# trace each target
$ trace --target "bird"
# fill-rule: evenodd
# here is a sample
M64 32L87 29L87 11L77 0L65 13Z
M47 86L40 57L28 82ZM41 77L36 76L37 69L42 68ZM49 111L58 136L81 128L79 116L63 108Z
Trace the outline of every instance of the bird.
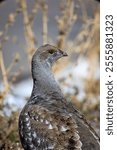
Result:
M36 51L32 57L32 71L33 87L31 95L29 99L24 107L20 113L19 118L19 132L20 140L24 150L100 150L99 138L94 130L87 121L82 113L69 101L65 97L63 93L55 79L52 70L53 66L57 60L63 57L68 56L66 52L56 47L49 44L45 44L36 50Z

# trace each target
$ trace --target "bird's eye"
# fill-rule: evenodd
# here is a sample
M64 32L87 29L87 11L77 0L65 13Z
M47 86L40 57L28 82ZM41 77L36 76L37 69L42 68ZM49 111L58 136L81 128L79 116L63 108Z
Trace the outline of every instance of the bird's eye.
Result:
M53 54L54 52L54 50L49 50L49 54Z

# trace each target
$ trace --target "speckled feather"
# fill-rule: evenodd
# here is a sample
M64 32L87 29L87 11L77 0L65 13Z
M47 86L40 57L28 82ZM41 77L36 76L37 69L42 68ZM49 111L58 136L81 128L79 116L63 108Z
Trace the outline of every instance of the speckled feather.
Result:
M61 113L58 111L51 111L42 106L36 105L35 104L31 106L29 105L28 104L22 112L20 117L22 117L19 124L20 128L20 136L25 146L25 149L31 149L29 150L36 149L36 150L39 149L47 150L51 149L60 150L71 150L69 149L76 150L80 150L82 145L78 132L77 127L77 125L74 119L69 115L65 113Z
M58 59L66 55L65 53L55 47L48 45L44 45L37 50L32 59L32 75L34 84L32 92L31 97L23 109L20 115L19 120L19 132L22 145L25 150L82 150L99 150L99 138L95 132L92 128L87 122L84 116L69 102L65 99L60 88L54 79L53 75L50 68L51 68L54 62Z

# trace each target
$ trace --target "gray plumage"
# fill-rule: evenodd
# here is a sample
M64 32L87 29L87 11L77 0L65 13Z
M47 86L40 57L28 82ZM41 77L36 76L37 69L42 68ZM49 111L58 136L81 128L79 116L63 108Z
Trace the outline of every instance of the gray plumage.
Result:
M99 138L95 132L92 128L87 122L83 115L69 102L65 98L61 90L55 80L51 70L53 64L60 58L67 55L66 53L55 47L47 44L41 47L37 50L33 56L32 61L32 72L33 84L33 88L31 96L29 100L23 109L20 114L19 121L19 132L22 145L25 150L82 150L99 150Z

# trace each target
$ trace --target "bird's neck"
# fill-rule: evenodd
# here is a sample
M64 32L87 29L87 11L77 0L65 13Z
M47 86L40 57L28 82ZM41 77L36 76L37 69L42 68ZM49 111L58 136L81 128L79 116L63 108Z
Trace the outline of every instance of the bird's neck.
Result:
M63 95L56 81L55 80L55 79L51 70L51 68L44 66L38 66L40 67L36 67L32 70L33 72L32 71L33 75L33 85L32 96L35 95L50 95L52 93L56 93L57 95L57 93L62 96Z

